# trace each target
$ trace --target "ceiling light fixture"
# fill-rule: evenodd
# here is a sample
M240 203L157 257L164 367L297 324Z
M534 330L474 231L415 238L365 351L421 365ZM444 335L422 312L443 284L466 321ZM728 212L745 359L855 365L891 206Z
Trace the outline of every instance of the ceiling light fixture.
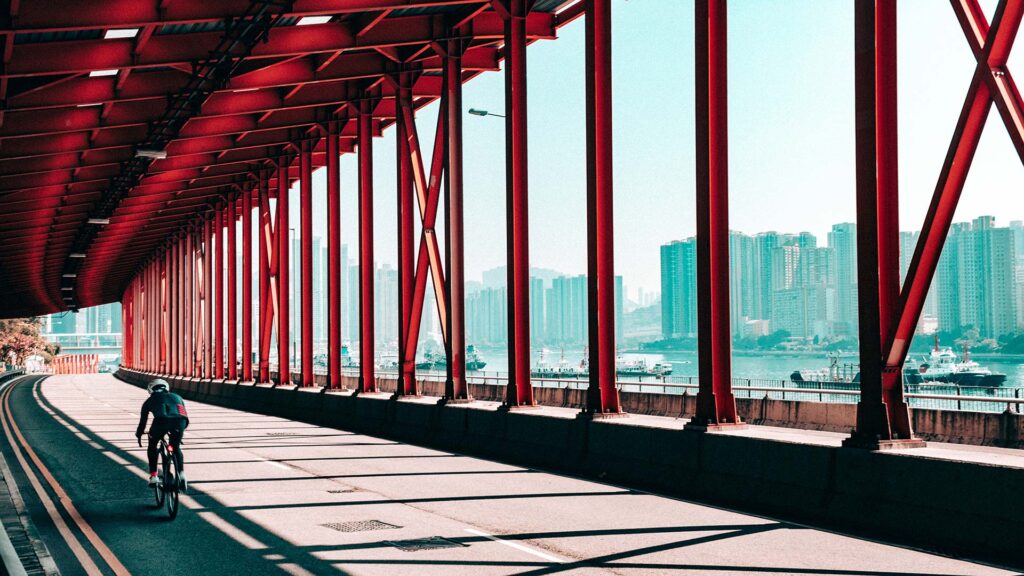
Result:
M97 225L106 225L110 223L109 218L88 218L87 223Z
M137 28L129 28L127 29L110 29L105 31L104 39L116 39L133 38L137 36L139 29Z
M90 72L89 75L91 77L99 77L114 76L118 74L118 69L105 69L103 70L95 70Z
M322 24L326 23L330 21L333 16L307 16L300 18L296 24L296 26L311 25Z
M154 159L167 159L167 153L165 150L147 149L141 149L137 149L135 155L138 157Z

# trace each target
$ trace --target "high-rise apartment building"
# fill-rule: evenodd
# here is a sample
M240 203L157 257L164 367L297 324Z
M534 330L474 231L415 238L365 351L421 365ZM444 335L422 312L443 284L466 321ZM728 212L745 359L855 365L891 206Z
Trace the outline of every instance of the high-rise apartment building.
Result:
M677 338L695 336L697 329L696 244L694 237L681 241L677 241L661 246L662 327L663 338Z
M969 223L956 223L951 228L938 265L937 278L939 284L938 299L938 321L940 330L955 332L966 326L976 327L983 337L999 337L1016 331L1020 326L1018 315L1018 274L1015 230L1011 228L997 228L993 216L982 216Z
M855 337L857 333L858 317L856 223L841 223L834 225L828 235L828 246L833 249L835 261L834 275L835 297L835 325L837 333Z
M733 230L730 234L730 284L731 322L733 334L739 334L747 320L756 318L755 305L755 290L759 280L753 237L744 234Z

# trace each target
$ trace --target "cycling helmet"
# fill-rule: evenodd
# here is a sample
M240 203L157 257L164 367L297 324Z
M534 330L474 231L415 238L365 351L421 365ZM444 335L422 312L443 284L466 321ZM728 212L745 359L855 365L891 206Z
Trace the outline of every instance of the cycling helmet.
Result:
M158 378L153 380L148 384L147 389L150 394L158 391L165 392L169 391L169 383L162 379Z

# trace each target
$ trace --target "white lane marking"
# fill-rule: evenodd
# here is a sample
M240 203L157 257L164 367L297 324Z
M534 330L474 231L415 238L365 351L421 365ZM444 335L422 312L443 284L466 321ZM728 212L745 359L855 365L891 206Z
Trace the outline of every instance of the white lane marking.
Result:
M240 544L249 549L265 549L268 547L258 540L247 534L240 529L219 516L216 513L209 511L199 512L198 515L225 534Z
M567 561L553 556L518 543L501 539L484 532L466 527L465 531L473 534L487 538L501 544L508 546L554 563L563 563Z

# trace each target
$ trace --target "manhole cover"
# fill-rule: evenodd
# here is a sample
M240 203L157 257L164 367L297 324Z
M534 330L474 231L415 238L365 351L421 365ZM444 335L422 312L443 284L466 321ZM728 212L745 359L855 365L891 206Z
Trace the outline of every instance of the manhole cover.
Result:
M363 521L356 521L322 524L321 526L333 529L342 532L357 532L390 529L398 529L402 527L377 520L365 520Z
M410 551L408 552L427 550L466 547L469 545L464 544L438 536L426 538L396 541L387 541L386 543L404 551Z

